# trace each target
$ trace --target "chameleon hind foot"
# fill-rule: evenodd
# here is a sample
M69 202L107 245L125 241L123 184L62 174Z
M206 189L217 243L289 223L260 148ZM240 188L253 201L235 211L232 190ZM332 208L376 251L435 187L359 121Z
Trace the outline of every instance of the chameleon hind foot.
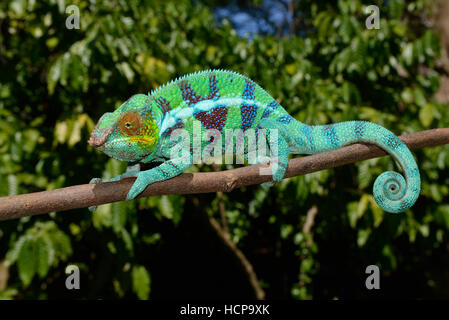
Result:
M269 160L270 168L263 168L264 172L260 174L265 174L267 169L272 176L272 181L261 183L264 188L273 186L277 182L281 181L284 177L288 165L290 149L287 140L287 133L286 129L284 125L278 122L267 119L260 122L260 128L268 130L269 152L270 153ZM261 160L265 157L257 158Z

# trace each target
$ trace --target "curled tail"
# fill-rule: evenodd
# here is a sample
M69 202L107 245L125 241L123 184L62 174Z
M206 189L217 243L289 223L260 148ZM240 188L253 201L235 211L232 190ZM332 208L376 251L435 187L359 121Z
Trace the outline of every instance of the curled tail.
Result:
M292 151L293 152L313 154L331 150L355 143L364 143L375 144L391 155L400 165L405 174L405 178L399 173L392 171L387 171L378 176L374 184L373 191L375 199L379 206L385 211L393 213L403 212L412 206L416 201L420 192L420 176L418 167L412 154L408 148L400 139L387 129L374 123L363 121L349 121L329 125L309 126L297 121L292 127L293 131L291 136L296 137Z

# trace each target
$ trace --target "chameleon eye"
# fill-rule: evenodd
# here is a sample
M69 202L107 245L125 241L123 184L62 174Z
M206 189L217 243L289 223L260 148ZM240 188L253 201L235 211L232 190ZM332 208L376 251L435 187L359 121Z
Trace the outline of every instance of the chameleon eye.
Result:
M118 128L121 134L130 136L135 135L139 135L141 127L140 117L138 113L134 112L130 112L122 115L118 123Z

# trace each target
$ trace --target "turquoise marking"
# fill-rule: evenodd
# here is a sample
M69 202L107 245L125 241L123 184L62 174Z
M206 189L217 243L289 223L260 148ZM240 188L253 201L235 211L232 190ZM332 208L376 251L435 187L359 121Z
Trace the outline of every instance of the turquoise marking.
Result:
M354 129L355 137L356 139L360 139L364 136L366 125L366 123L362 121L355 121L354 124Z
M312 127L308 126L302 126L300 130L305 136L309 144L309 145L311 152L314 152L315 148L315 143L312 136Z
M329 125L324 128L323 133L332 149L334 148L338 148L340 146L340 142L335 129L334 125Z
M288 124L294 120L294 118L293 118L289 115L285 116L282 116L277 119L277 121L281 122L285 124Z

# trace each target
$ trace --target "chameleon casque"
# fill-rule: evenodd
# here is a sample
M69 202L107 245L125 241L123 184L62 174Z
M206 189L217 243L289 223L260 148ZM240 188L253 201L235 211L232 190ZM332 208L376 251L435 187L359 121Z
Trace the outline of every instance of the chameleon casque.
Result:
M309 126L296 120L288 114L282 106L261 87L247 77L231 71L217 70L208 70L183 76L147 94L135 94L112 113L106 113L101 117L93 131L88 143L113 158L131 163L163 162L159 166L145 171L139 171L130 165L125 173L109 180L115 181L128 177L137 177L127 196L127 200L133 199L152 183L169 179L178 175L193 165L192 157L182 158L170 158L170 151L173 147L173 140L169 138L174 129L185 129L191 136L194 121L200 121L202 132L208 129L215 129L224 133L226 129L257 129L278 130L277 139L278 152L276 160L278 164L272 173L272 180L276 182L283 179L288 163L289 154L315 154L355 143L364 143L375 144L394 157L404 171L405 179L401 174L391 171L384 172L375 180L373 191L375 199L380 207L387 212L398 213L406 210L414 204L420 194L420 176L418 167L408 147L391 132L383 127L373 123L364 121L350 121L326 125ZM99 183L100 179L95 177L90 183ZM225 138L222 143L224 148L229 141ZM205 148L206 143L201 143L201 149Z

